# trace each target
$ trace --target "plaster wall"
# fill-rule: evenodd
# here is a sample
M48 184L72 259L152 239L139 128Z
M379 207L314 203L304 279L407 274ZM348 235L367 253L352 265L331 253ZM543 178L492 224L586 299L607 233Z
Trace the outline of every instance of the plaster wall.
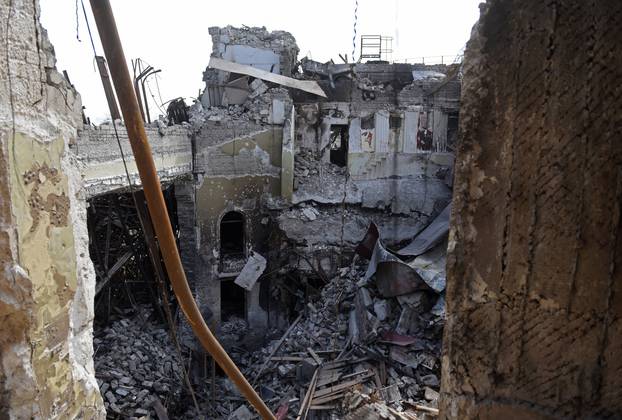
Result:
M89 257L85 210L85 194L75 159L67 146L76 141L76 128L81 123L79 95L56 70L52 47L39 23L39 2L0 2L0 20L4 24L0 36L0 198L0 252L2 268L0 274L0 417L45 419L64 418L104 418L103 406L93 371L92 326L95 277Z
M196 187L196 216L198 232L198 241L197 245L198 257L194 285L199 305L209 308L213 314L212 323L217 326L221 321L220 290L221 280L225 274L221 272L220 237L220 221L225 213L236 210L245 216L245 248L247 253L252 249L264 255L268 251L263 247L270 232L270 227L266 222L268 215L265 201L282 196L281 167L284 155L283 144L284 128L280 126L272 126L241 137L216 142L210 137L200 135L195 138L197 150L196 165L204 171ZM247 292L247 315L250 324L259 327L266 327L267 315L259 305L259 290ZM292 135L287 128L288 136Z

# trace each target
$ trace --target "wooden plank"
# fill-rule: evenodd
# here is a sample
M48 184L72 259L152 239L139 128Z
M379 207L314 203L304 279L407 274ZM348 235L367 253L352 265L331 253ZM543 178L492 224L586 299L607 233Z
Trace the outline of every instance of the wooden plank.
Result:
M311 402L312 405L319 405L324 404L328 402L337 400L343 398L345 395L345 391L341 391L339 392L334 394L319 398L314 398Z
M402 401L406 404L410 406L416 410L425 412L433 416L438 416L439 414L439 410L435 408L419 404L415 404L408 401Z
M276 353L279 349L285 340L293 330L302 318L303 314L300 314L296 319L290 326L283 335L274 348L268 357L264 362L255 376L253 380L253 384L256 385L257 381L272 358Z
M300 407L296 420L306 419L308 408L312 400L316 385L319 372L321 368L315 369L315 371L309 386Z
M336 405L311 405L309 408L309 410L333 410L338 408L338 406Z
M159 399L157 399L153 402L152 407L155 412L158 419L159 420L169 420L169 419L166 408L164 407Z
M306 359L304 357L288 356L274 356L273 358L272 356L272 361L283 361L300 362Z
M352 378L359 375L368 374L369 370L364 371L351 373L347 375L339 374L334 374L328 377L321 377L318 381L317 387L320 388L331 383Z
M357 379L349 381L333 386L323 389L319 390L314 394L318 397L326 395L348 388L352 386L360 383L373 376L373 373L368 373Z
M330 361L325 363L324 366L325 369L330 369L338 367L347 366L347 365L360 363L371 359L368 357L361 357L363 358L354 359L340 360Z
M307 351L316 362L318 366L322 365L323 364L323 360L314 352L312 348L308 347L307 350Z
M126 263L133 254L133 250L128 250L120 257L110 269L103 277L101 281L96 285L95 295L97 295L106 285L110 280L115 273Z

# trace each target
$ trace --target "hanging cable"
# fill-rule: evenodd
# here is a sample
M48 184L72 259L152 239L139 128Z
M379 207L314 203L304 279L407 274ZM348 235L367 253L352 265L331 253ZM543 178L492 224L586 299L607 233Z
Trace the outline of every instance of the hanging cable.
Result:
M355 61L356 42L357 30L358 10L358 0L355 0L354 19L353 31L352 48L352 62L356 62Z
M98 56L97 55L90 27L88 18L83 1L84 0L81 0L81 4L89 36L93 51L94 57ZM96 58L94 58L93 62L94 68L95 72L96 70Z
M164 114L162 115L166 115L166 112L158 102L151 88L148 80L146 80L145 83L149 92L151 97L152 97L153 101L161 112ZM156 79L157 81L157 77L156 75Z
M158 81L160 76L156 74L155 76L156 84L157 91L160 102L160 103L163 107L164 102L162 98L160 90L159 83Z
M81 42L79 35L79 11L78 0L76 0L75 3L75 9L76 27L76 37L79 42Z

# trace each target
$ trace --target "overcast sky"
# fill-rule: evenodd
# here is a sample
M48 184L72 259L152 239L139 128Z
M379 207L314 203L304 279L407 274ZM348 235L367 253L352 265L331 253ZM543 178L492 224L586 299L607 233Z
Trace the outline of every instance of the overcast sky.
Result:
M208 63L212 44L208 30L209 26L266 26L268 30L286 30L293 34L300 49L299 59L305 56L324 62L332 59L340 63L339 53L351 57L354 19L354 0L239 0L235 1L161 0L111 0L127 60L139 57L156 68L163 69L158 78L162 100L166 101L183 95L189 105L203 87L202 73ZM393 37L393 59L397 61L420 62L419 57L445 56L445 60L461 52L479 15L478 0L359 0L357 31L357 39L362 34L379 34ZM110 118L102 86L94 65L93 54L81 5L76 19L76 0L41 0L41 21L55 47L58 70L67 70L71 80L81 95L87 114L94 123ZM84 0L95 43L97 54L104 55L88 2ZM150 99L150 111L161 104L155 79L148 84L155 99ZM441 59L426 58L428 62Z

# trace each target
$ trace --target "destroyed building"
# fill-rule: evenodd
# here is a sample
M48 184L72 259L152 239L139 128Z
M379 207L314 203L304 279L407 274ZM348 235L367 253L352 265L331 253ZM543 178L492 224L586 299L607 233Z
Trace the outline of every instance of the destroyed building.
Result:
M180 99L171 103L168 114L144 126L186 277L202 316L276 418L585 418L617 418L621 413L619 311L622 160L618 120L622 104L611 85L622 76L614 59L620 48L620 7L603 1L589 7L576 0L565 5L488 0L462 60L448 66L383 62L323 63L300 57L294 34L252 27L209 27L212 44L198 99L187 107ZM0 418L253 418L252 407L201 346L173 290L132 149L129 130L121 119L94 126L81 113L81 99L66 73L57 72L53 48L39 22L39 3L1 2L0 14L8 24L0 39L1 92L0 207L2 274L0 281ZM587 33L588 51L577 51L573 33Z
M284 267L313 276L331 277L365 233L371 221L375 222L387 244L396 245L412 239L449 203L460 88L456 67L391 64L387 63L326 65L304 59L297 79L292 79L298 48L292 35L284 32L269 32L263 28L225 28L210 28L214 47L211 64L204 73L205 86L200 99L189 109L190 123L166 127L155 124L148 132L162 180L174 186L180 232L180 248L198 301L218 325L228 307L246 319L254 329L278 325L278 305L269 323L270 278L264 278L244 292L232 283L252 255L258 256L267 272ZM86 187L91 198L128 188L111 125L83 129L77 142L77 155L87 163ZM268 80L275 74L298 88ZM222 70L230 63L238 64L237 72ZM130 169L132 182L139 183L135 169ZM263 72L257 78L242 72L254 73L258 69Z

